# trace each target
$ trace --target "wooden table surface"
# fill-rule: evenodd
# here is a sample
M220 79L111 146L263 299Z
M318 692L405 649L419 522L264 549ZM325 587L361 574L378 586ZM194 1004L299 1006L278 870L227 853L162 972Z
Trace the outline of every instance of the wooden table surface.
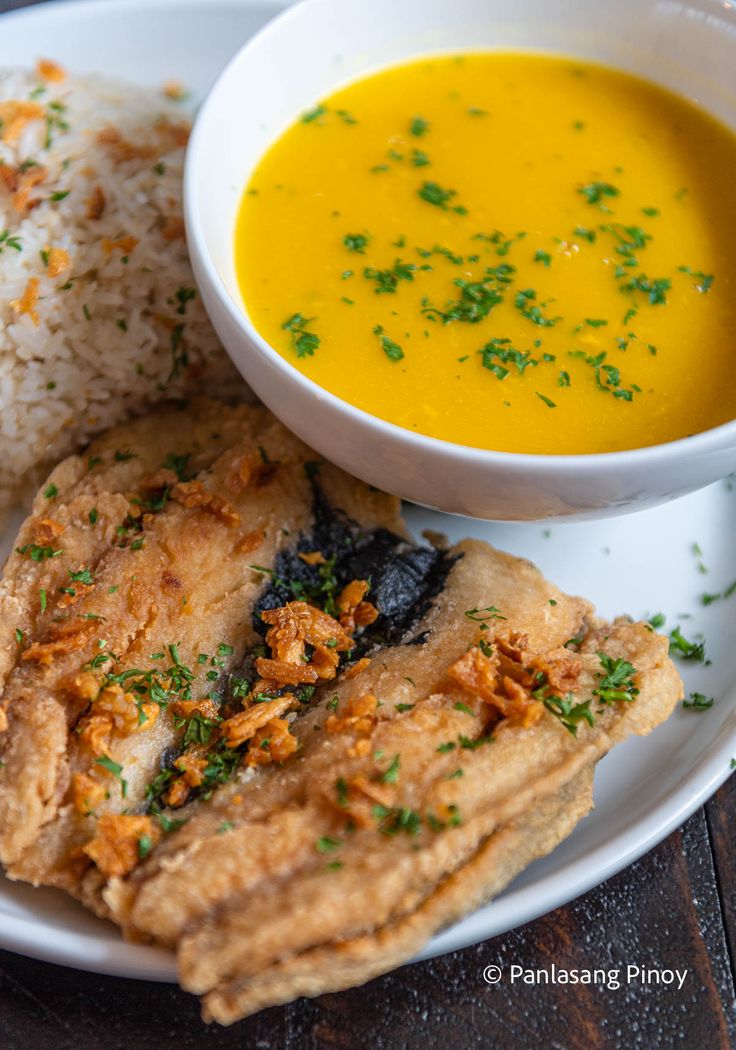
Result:
M426 1050L483 1047L510 1050L533 1045L550 1050L666 1050L681 1046L690 1050L727 1050L736 1046L736 777L732 777L708 804L696 812L684 826L635 864L574 902L511 933L431 961L405 967L359 989L271 1009L226 1030L200 1022L197 1002L174 986L96 976L0 952L0 1050L160 1050L208 1047L226 1050L309 1050L322 1047L343 1050ZM620 987L510 984L507 978L492 987L483 981L484 966L549 968L551 963L568 970L602 968L688 969L682 988L622 982ZM0 0L0 12L29 5L36 0Z

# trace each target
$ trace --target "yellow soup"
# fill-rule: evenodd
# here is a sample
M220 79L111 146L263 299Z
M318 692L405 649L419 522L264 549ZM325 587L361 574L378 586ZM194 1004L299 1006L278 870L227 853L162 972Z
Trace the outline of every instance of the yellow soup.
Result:
M395 67L352 84L305 113L265 154L243 196L235 240L237 273L247 311L261 335L291 363L325 389L366 411L413 431L467 445L515 452L590 453L639 447L688 436L736 416L736 289L736 208L733 202L736 136L694 105L642 80L596 65L529 54L488 54L435 58Z

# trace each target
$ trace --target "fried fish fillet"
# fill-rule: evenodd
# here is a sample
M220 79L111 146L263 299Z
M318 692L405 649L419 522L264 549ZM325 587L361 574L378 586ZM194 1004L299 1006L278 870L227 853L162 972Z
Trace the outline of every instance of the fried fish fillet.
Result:
M449 550L416 547L407 540L395 501L320 463L263 410L199 403L190 413L140 421L103 439L91 452L95 467L73 459L54 472L51 510L41 490L0 589L6 635L2 708L7 718L0 774L0 856L11 877L63 887L121 925L128 936L170 947L177 954L182 985L204 998L204 1015L226 1024L269 1004L358 984L409 959L434 932L499 891L528 863L554 848L590 808L593 766L613 745L632 734L645 734L667 717L683 690L663 640L643 624L599 622L588 602L562 594L531 565L472 540Z
M278 550L291 536L309 530L313 514L312 482L304 471L312 453L261 408L200 402L188 410L157 414L113 431L94 444L85 458L73 457L57 467L35 501L32 516L23 526L0 585L0 622L2 626L2 723L8 726L0 741L0 858L12 877L59 886L84 897L85 882L99 882L80 849L90 840L90 823L105 814L136 813L167 749L181 733L175 718L140 686L147 680L162 699L211 692L258 638L251 625L253 607ZM320 471L321 490L369 530L381 525L400 531L397 500L354 483L326 465Z

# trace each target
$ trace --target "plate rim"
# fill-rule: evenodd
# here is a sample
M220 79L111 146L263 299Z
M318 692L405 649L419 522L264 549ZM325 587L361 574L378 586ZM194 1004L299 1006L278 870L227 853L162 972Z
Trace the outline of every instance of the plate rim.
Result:
M505 898L505 919L494 922L491 915L481 920L477 928L460 932L460 923L479 916L483 908L438 933L410 963L431 958L490 940L551 912L577 898L616 875L652 849L710 799L734 772L731 763L736 750L736 726L711 741L677 785L677 804L669 806L662 820L663 802L656 802L635 822L586 853L584 860L574 858L529 885L515 888L513 883L499 896ZM0 930L0 947L6 950L73 969L117 977L167 983L177 981L174 955L160 948L131 944L120 939L104 938L94 931L57 928L35 916L4 916ZM180 11L212 10L207 0L46 0L29 7L14 9L0 14L0 28L12 21L30 23L81 15L100 20L114 12L139 16L156 8L175 7ZM254 7L272 10L275 16L294 0L216 0L219 7L235 9ZM736 704L736 686L729 688L722 697L721 703Z

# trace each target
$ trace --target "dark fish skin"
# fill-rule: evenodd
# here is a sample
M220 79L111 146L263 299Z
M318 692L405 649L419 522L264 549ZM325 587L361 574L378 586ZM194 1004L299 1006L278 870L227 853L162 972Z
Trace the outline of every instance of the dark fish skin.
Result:
M314 485L314 528L307 534L301 535L293 546L282 550L277 557L272 581L257 601L253 615L253 627L263 636L267 628L261 619L262 611L281 606L299 596L300 588L318 600L324 584L323 566L309 565L298 555L316 550L322 552L331 564L329 573L337 582L337 591L356 578L370 581L369 599L379 612L379 617L362 635L352 654L353 660L379 645L393 645L403 641L425 614L433 599L442 591L448 574L457 557L429 546L418 546L384 528L367 531L337 508L331 506L315 480Z

